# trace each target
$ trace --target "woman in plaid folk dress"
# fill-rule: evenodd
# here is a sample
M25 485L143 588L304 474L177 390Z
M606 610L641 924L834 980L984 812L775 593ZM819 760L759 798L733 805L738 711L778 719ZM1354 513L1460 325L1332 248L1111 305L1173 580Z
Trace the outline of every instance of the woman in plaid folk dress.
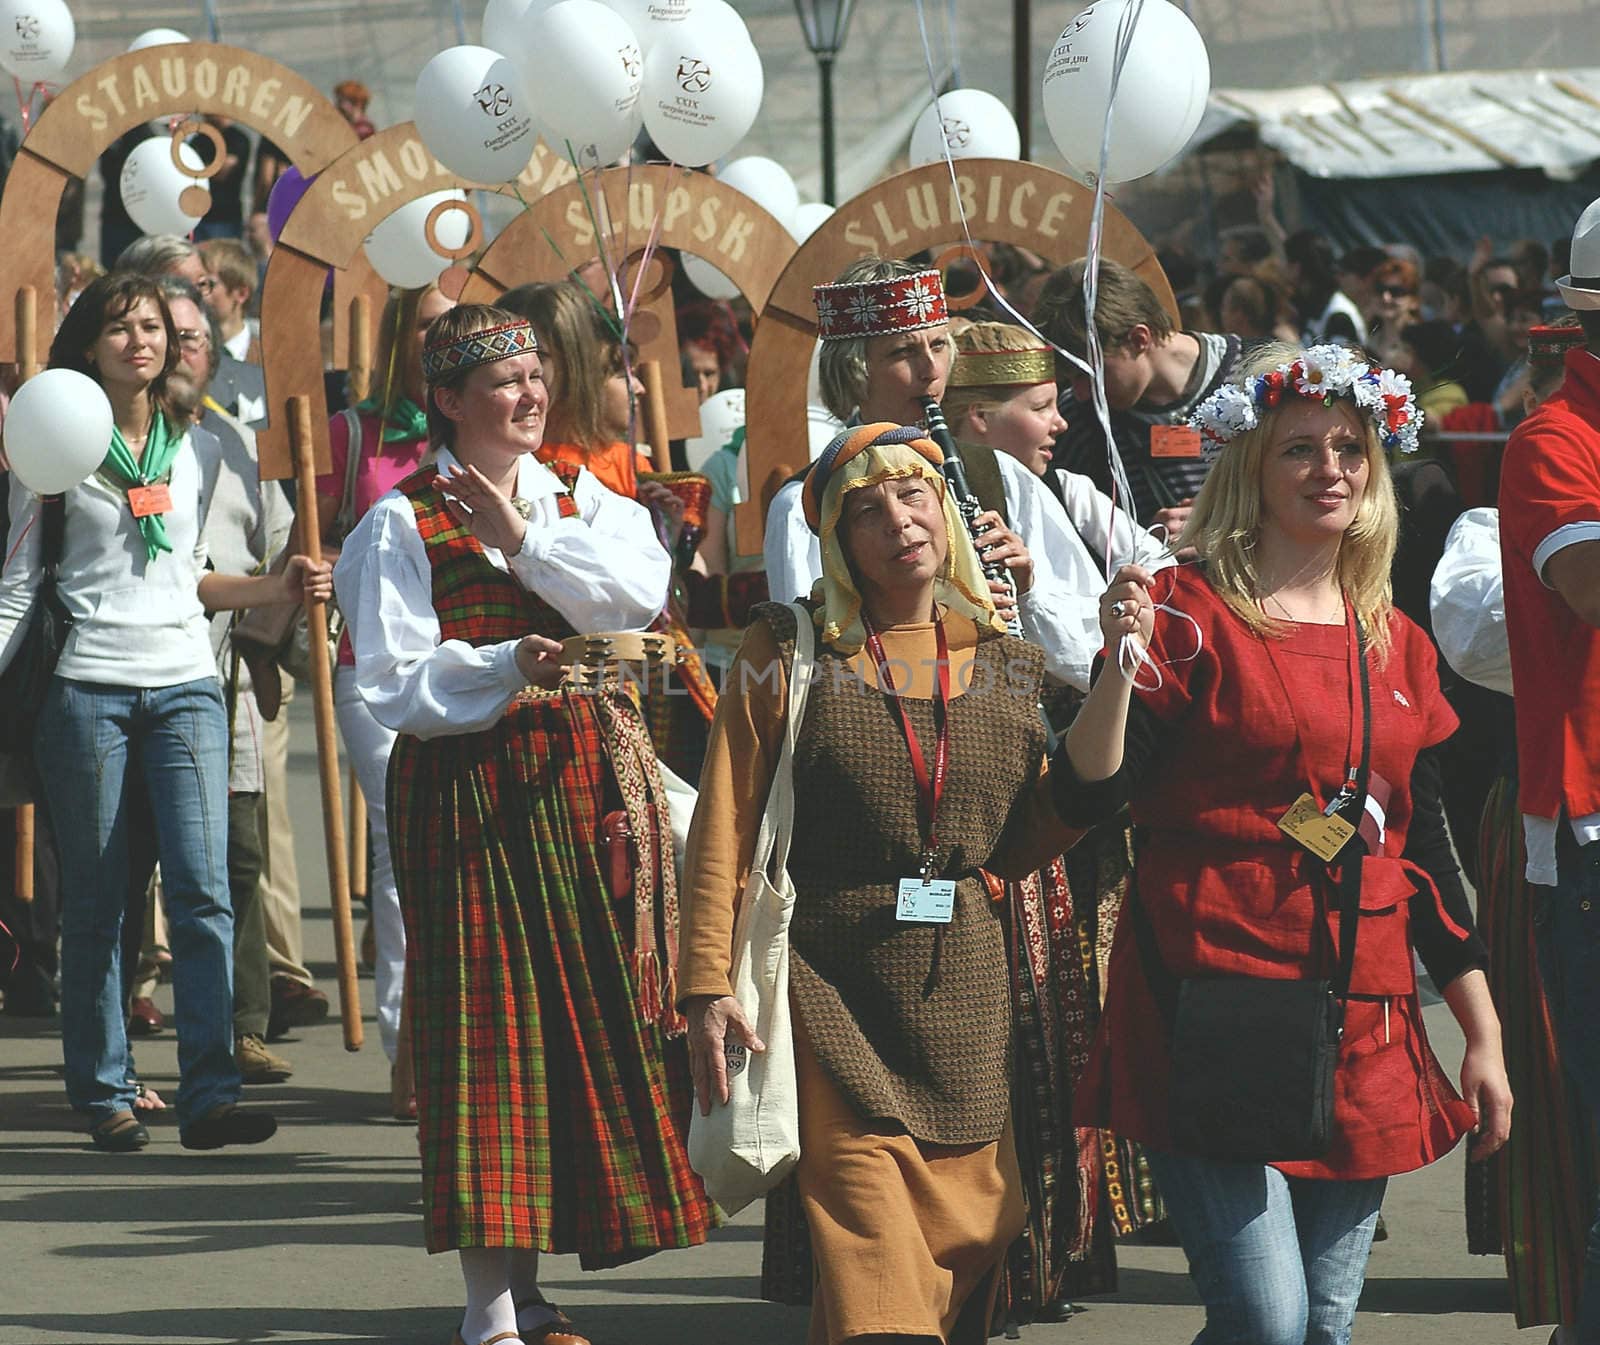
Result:
M461 306L432 323L423 355L434 462L400 483L370 511L346 544L335 577L353 635L358 689L377 719L399 733L387 781L391 844L405 927L429 1251L459 1250L469 1301L455 1345L583 1345L583 1338L538 1294L537 1252L577 1253L593 1268L704 1241L713 1214L684 1154L681 1106L667 1039L682 1027L672 1005L676 907L671 863L639 865L631 893L613 893L600 840L602 817L626 808L634 836L657 835L659 776L643 723L623 695L562 689L558 640L578 632L643 627L664 603L670 567L641 506L608 492L583 470L559 475L536 461L548 402L532 328L511 314L485 306Z

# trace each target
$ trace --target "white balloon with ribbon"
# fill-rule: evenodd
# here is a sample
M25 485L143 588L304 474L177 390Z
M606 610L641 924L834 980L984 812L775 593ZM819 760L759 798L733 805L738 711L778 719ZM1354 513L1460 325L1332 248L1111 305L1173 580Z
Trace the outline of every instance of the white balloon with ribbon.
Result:
M64 0L0 0L0 67L27 86L56 79L65 70L74 49L76 33L74 20Z
M612 164L629 149L640 128L640 90L644 63L639 44L627 22L613 9L597 0L561 0L533 20L516 55L535 100L534 107L553 149L564 154L569 144L581 170Z
M527 94L518 68L505 56L488 48L468 45L449 48L435 55L423 68L416 82L414 119L425 145L450 172L474 182L501 184L522 173L534 151L537 134Z
M57 495L82 483L100 467L110 449L113 430L113 412L102 386L86 375L71 369L47 369L25 382L11 400L4 422L3 441L12 472L27 489L40 496Z
M482 46L506 55L516 63L516 53L524 41L524 30L535 18L561 0L487 0L481 27Z
M762 156L745 156L728 162L717 174L718 180L748 197L792 231L792 219L799 206L798 188L788 170L773 159Z
M824 223L835 213L835 207L826 203L818 202L808 202L800 205L795 212L789 226L791 234L797 243L803 243Z
M132 40L126 50L129 54L158 46L189 43L191 39L179 30L164 27L160 27L144 31Z
M661 38L669 36L676 26L704 7L707 0L604 0L605 4L619 15L629 26L642 52L647 54Z
M442 201L467 203L466 192L459 190L445 190L429 194L401 206L380 222L366 238L364 246L368 261L388 285L406 289L416 289L434 282L451 260L434 249L427 235L427 221L430 214ZM434 235L443 247L454 249L465 245L472 228L471 218L463 210L449 210L441 213L435 224Z
M760 109L764 79L762 62L742 22L734 25L714 16L695 15L678 26L670 38L657 44L646 63L642 96L645 127L658 148L668 159L688 167L701 167L729 153L749 131Z
M713 264L701 257L690 253L681 253L679 260L685 275L703 295L713 300L731 300L741 294L738 286Z
M173 160L173 138L159 136L141 142L130 152L122 167L119 184L122 203L132 221L145 234L186 235L194 229L205 213L191 214L183 206L184 193L190 188L198 188L205 192L209 209L209 192L201 173L205 165L199 153L185 142L178 142L178 152L189 173L184 172Z
M1083 178L1097 173L1120 28L1131 3L1140 5L1117 87L1104 177L1109 184L1147 176L1171 160L1183 149L1199 124L1209 90L1210 68L1204 41L1190 19L1168 0L1099 0L1074 17L1051 51L1043 78L1042 102L1052 139L1070 166Z
M1020 131L1010 109L996 96L980 89L959 89L942 95L919 116L911 135L909 158L913 167L944 160L947 145L951 159L973 158L1019 159L1021 149Z

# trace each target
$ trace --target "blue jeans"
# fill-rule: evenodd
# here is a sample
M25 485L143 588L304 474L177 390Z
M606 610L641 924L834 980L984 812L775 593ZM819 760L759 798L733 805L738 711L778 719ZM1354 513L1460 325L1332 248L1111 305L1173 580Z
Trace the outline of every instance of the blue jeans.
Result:
M37 725L35 751L57 837L62 877L61 1019L66 1086L70 1103L96 1124L134 1103L133 1063L127 1039L120 964L120 933L128 901L129 793L143 792L154 820L173 955L173 981L180 1081L176 1102L180 1126L240 1097L241 1081L233 1056L232 919L227 870L227 724L220 687L212 677L157 689L126 688L54 678Z
M1347 1345L1362 1288L1374 1230L1387 1179L1337 1181L1290 1178L1272 1167L1149 1151L1149 1163L1189 1262L1190 1274L1206 1306L1206 1323L1194 1345Z
M1591 1124L1600 1123L1600 841L1580 847L1564 818L1558 827L1556 887L1532 885L1536 897L1534 923L1536 949L1546 997L1556 1031L1562 1067L1588 1111ZM1577 1326L1580 1345L1600 1345L1600 1215L1599 1211L1590 1228L1583 1269L1582 1290Z

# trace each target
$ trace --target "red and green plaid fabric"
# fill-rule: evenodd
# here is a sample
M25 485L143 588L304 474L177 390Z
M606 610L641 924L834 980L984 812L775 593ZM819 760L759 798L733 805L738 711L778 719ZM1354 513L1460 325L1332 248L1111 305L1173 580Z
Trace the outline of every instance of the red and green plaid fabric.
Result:
M584 1267L615 1265L663 1248L699 1244L712 1226L713 1213L683 1148L690 1102L683 1042L670 1042L642 1016L633 972L632 903L612 899L598 839L601 816L617 805L596 696L570 693L517 701L495 729L425 741L401 734L391 759L388 789L390 840L407 932L408 1010L413 1031L428 1250L507 1245L580 1255ZM550 609L492 566L449 518L432 487L413 476L401 487L412 500L430 557L442 636L479 644L535 630L556 635Z

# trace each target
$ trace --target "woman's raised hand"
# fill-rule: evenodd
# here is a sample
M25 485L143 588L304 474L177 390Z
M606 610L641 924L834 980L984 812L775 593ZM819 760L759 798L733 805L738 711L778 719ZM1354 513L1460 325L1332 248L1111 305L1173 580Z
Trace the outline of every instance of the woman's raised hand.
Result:
M697 1101L702 1115L710 1116L712 1099L725 1106L729 1099L726 1053L726 1044L729 1036L752 1052L765 1052L765 1044L758 1036L737 1000L731 996L701 996L690 1000L686 1011L691 1069Z
M1154 574L1144 567L1128 563L1119 569L1101 600L1099 612L1100 624L1106 649L1113 650L1124 635L1136 634L1147 647L1153 635L1154 606L1150 591L1154 581Z
M529 523L517 511L509 498L475 467L461 467L453 464L437 480L450 515L484 546L509 555L521 549Z

